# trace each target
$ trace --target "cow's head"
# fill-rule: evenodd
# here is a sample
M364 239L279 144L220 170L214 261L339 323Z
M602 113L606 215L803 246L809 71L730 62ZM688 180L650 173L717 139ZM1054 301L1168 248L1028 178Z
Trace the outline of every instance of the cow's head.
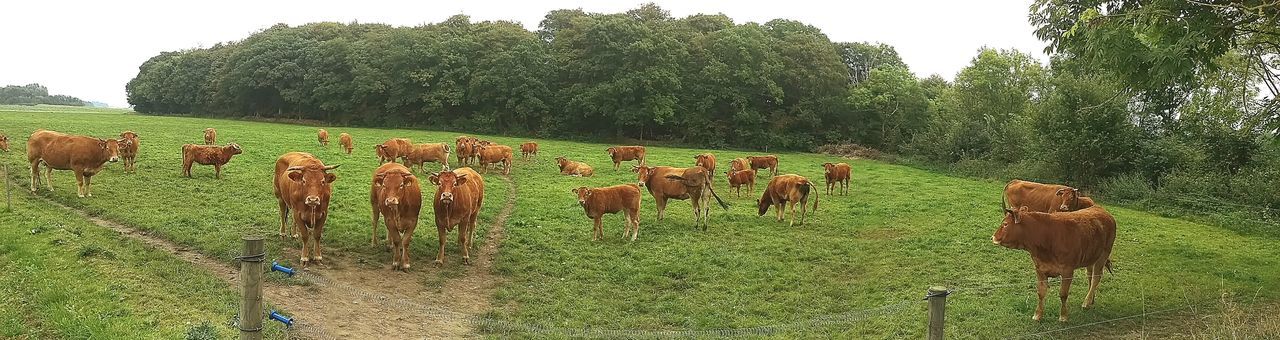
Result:
M1057 211L1064 212L1078 210L1080 207L1079 201L1080 195L1079 190L1071 187L1065 187L1057 190L1055 194L1055 200L1057 207Z
M132 131L125 131L120 134L121 139L131 140L135 140L138 138L138 134Z
M579 205L586 207L587 201L592 194L592 189L585 187L581 187L570 190L577 195Z
M0 135L0 150L2 150L6 152L10 151L9 142L9 138L5 135Z
M296 183L300 184L304 192L304 203L311 208L315 208L327 204L331 191L331 185L337 178L335 174L328 173L329 170L335 169L340 165L324 166L316 164L312 164L304 166L294 166L287 168L288 174L288 178Z
M711 160L712 155L708 154L699 154L694 156L695 162L696 165L703 166L704 168L711 164L710 158Z
M651 175L654 171L655 167L641 165L633 166L632 172L637 173L638 186L644 187L646 182L649 180Z
M121 144L125 143L125 141L114 139L98 139L98 146L107 153L109 162L117 162L119 159L119 150Z
M1005 209L1004 218L1001 224L992 237L992 241L994 244L1010 248L1021 249L1021 245L1017 240L1021 240L1024 227L1022 224L1022 218L1027 212L1027 207L1023 206L1015 210L1009 209Z
M377 197L382 198L384 206L394 208L399 206L401 200L409 194L405 193L410 186L417 187L416 177L413 174L402 169L393 169L393 170L376 174L374 181L374 185L377 193Z
M568 165L569 161L565 156L560 156L555 158L560 170L563 170Z
M607 154L611 155L609 156L614 156L617 152L617 148L615 147L610 147L606 149Z
M452 204L455 197L455 188L466 183L468 179L466 174L458 174L452 171L442 171L444 172L433 173L429 178L432 183L437 186L437 196L441 203L448 204Z
M237 155L242 153L242 147L235 143L229 143L225 148L225 152L229 155Z
M824 167L826 173L833 173L835 170L835 164L833 163L828 162L821 165Z

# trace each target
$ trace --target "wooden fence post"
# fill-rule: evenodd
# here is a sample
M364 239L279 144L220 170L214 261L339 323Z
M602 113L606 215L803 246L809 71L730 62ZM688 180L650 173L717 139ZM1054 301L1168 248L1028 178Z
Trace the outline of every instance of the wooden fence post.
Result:
M243 236L244 246L242 255L238 258L241 262L240 278L243 289L243 298L239 316L240 340L262 340L262 286L263 264L265 257L264 239L261 235Z
M927 299L928 301L928 340L944 340L944 335L945 313L946 298L949 292L945 286L933 286L928 289Z

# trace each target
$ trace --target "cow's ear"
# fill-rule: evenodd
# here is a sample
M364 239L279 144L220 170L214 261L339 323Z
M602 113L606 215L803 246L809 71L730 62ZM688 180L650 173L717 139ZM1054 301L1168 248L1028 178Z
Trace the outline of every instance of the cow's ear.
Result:
M102 139L98 139L98 143L100 148L104 149L108 149L108 145L106 140Z
M455 180L455 185L462 185L466 183L468 179L467 178L466 174L461 174L463 175L458 175Z
M1065 188L1059 188L1055 193L1056 196L1061 196L1064 194Z
M579 190L578 188L573 188L575 189L571 189L571 192L576 194L580 191Z
M376 175L374 180L374 184L379 187L383 186L383 182L385 178L386 177L384 173L380 173Z
M298 171L292 171L288 173L288 177L292 180L296 182L298 182L302 180L303 176L302 172Z
M1021 223L1021 219L1022 217L1027 211L1028 210L1026 206L1021 206L1014 214L1014 223Z
M337 178L336 174L329 173L325 173L325 182L327 183L331 183L335 182Z

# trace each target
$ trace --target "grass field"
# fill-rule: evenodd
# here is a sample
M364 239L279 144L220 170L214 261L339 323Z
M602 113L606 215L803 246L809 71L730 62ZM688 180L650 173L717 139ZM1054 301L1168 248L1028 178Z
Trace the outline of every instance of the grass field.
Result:
M855 169L849 197L821 195L818 212L803 226L792 227L755 214L754 196L735 199L720 176L715 190L733 206L712 212L709 231L695 231L688 202L670 202L665 221L657 221L652 197L644 193L639 241L622 241L622 216L605 217L605 241L590 242L591 221L585 217L569 189L636 182L633 172L612 169L602 144L543 140L540 161L517 161L509 182L497 180L497 173L486 174L485 221L496 214L514 184L518 189L516 208L505 226L506 235L494 267L502 281L488 315L517 322L572 329L705 330L793 324L772 335L784 337L821 337L920 338L924 331L924 303L919 301L928 285L942 284L959 289L948 305L949 334L985 338L1049 331L1184 305L1231 291L1273 301L1279 294L1258 288L1280 285L1277 240L1237 234L1226 229L1109 206L1120 225L1113 258L1118 272L1103 279L1096 308L1078 309L1085 290L1076 284L1072 297L1072 322L1066 325L1029 320L1035 306L1034 276L1028 254L991 245L990 236L1000 221L999 193L1003 183L950 177L908 167L861 160L849 161ZM0 107L0 130L13 138L13 151L2 156L20 190L30 181L25 162L25 137L36 128L107 137L132 129L142 136L137 174L122 174L116 163L94 179L94 198L77 199L70 172L55 172L55 193L40 192L62 203L143 230L230 262L242 233L275 234L279 224L270 182L274 158L287 151L309 151L330 164L341 164L325 236L326 258L341 257L369 267L388 267L386 248L369 246L368 185L377 161L371 146L391 137L406 137L418 142L452 141L460 133L327 127L334 141L326 150L315 143L315 127L240 121L144 116L111 112L92 113ZM198 143L204 127L218 128L219 143L238 142L245 150L223 169L224 180L214 180L211 166L194 169L195 179L179 178L181 143ZM385 275L422 275L424 286L464 276L455 239L448 242L446 267L431 268L437 242L428 205L412 248L415 272ZM696 153L715 152L723 169L730 160L753 152L650 147L649 165L690 166ZM780 152L780 173L796 173L821 182L823 162L836 160L830 156ZM558 176L552 158L561 154L595 166L596 177L580 178ZM224 293L186 291L179 278L161 277L154 293L208 299ZM22 269L12 242L2 247L4 281ZM888 305L903 306L842 322L807 322ZM356 153L346 156L336 145L336 134L349 132L356 138ZM270 254L297 248L296 241L268 240ZM39 282L1 287L24 292L50 290ZM1125 322L1097 326L1120 332L1143 325ZM513 147L527 139L480 136ZM30 207L51 222L65 223L57 213ZM1085 327L1047 335L1068 336L1098 330ZM87 300L96 308L108 308L125 302ZM34 276L51 283L67 279L38 271ZM4 225L5 238L31 228ZM29 253L58 252L37 241ZM5 333L24 333L25 326L4 324ZM63 316L40 314L37 323L48 324ZM191 319L225 320L225 315L195 316ZM1056 312L1056 298L1049 299L1046 315ZM49 308L40 302L26 302L24 308ZM134 257L117 256L117 261L134 262Z

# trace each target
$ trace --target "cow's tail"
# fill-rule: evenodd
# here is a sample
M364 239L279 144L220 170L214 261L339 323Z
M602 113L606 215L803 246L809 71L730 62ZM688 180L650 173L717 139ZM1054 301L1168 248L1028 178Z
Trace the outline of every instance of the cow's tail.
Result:
M725 210L729 210L729 205L722 201L720 197L715 193L709 177L705 184L708 189L719 205Z
M809 182L808 184L810 188L810 194L811 192L814 200L813 207L812 209L814 213L815 212L816 212L818 208L818 197L822 195L818 194L817 193L816 185L812 182Z
M1109 273L1114 274L1114 272L1112 268L1112 263L1111 259L1108 258L1106 264L1105 262L1105 267L1108 272Z

